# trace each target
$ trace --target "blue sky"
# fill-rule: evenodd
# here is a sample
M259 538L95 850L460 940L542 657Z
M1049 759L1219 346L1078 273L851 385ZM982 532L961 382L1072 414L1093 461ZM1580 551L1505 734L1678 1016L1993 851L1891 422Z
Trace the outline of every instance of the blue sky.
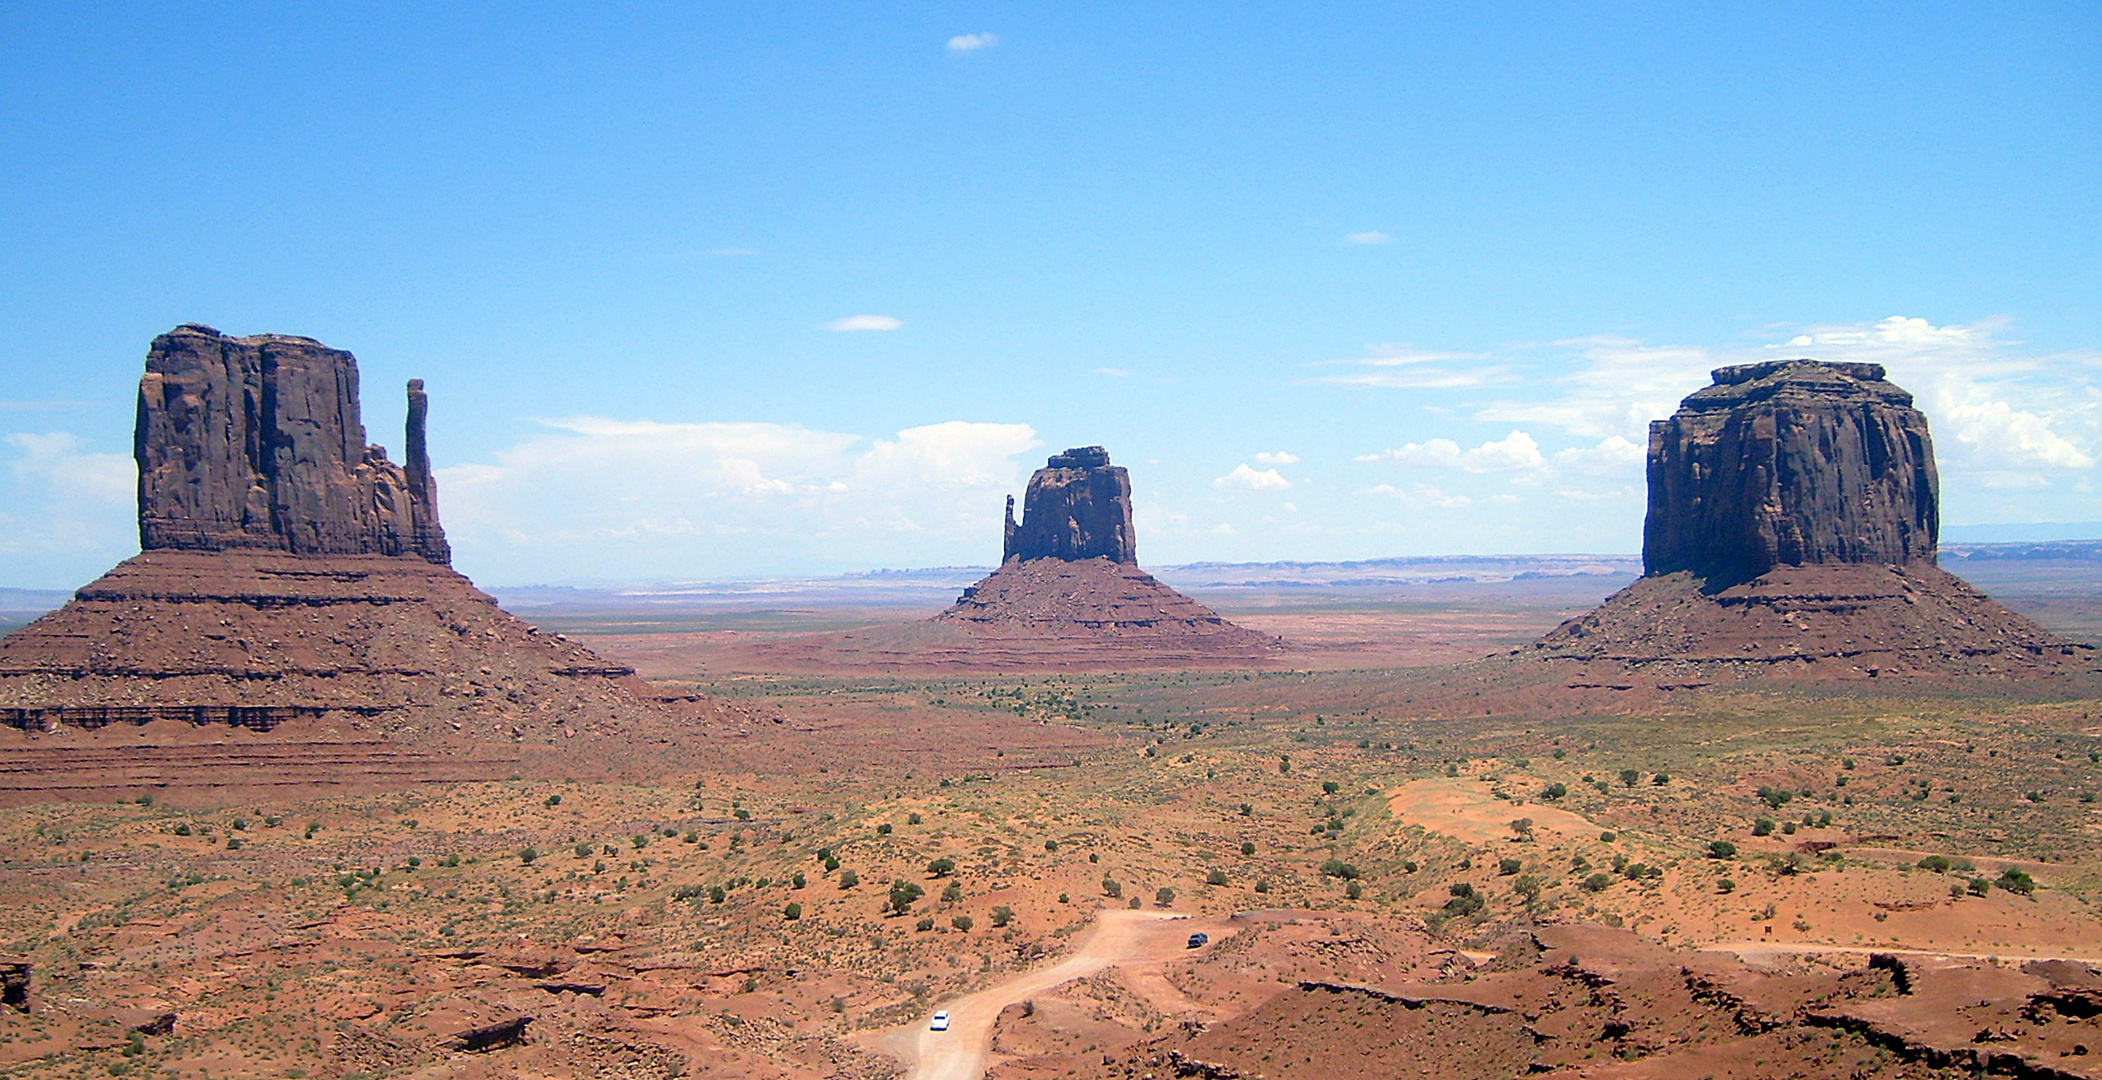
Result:
M132 394L148 340L180 322L310 335L360 356L371 438L399 451L402 379L429 381L444 514L463 570L486 582L740 576L993 561L1001 502L1050 451L1100 442L1134 472L1144 561L1356 558L1417 553L1634 550L1640 545L1642 428L1722 363L1792 354L1884 360L1934 422L1950 523L2102 520L2102 63L2102 16L2092 4L1900 4L1327 6L1095 5L528 6L402 11L348 5L109 7L23 3L0 17L0 585L74 586L133 550L128 454Z

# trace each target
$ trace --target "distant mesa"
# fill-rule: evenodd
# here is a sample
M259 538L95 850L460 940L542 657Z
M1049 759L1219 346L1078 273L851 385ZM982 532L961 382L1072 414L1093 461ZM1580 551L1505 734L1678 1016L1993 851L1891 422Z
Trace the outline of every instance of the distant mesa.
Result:
M1111 464L1105 448L1090 445L1051 456L1026 487L1023 518L1017 525L1011 496L1007 503L1003 565L970 588L933 622L969 630L982 654L1032 654L1047 662L1055 657L1141 663L1269 660L1283 648L1278 639L1229 623L1213 610L1163 584L1138 567L1128 470Z
M1864 677L1901 673L2032 674L2085 669L2093 650L2062 641L1937 567L1938 483L1926 419L1877 364L1826 363L1805 358L1716 369L1713 384L1687 397L1673 417L1651 424L1643 577L1585 616L1567 621L1520 656L1591 664L1596 685L1631 686L1612 671L1701 679L1762 672Z
M226 756L192 749L155 755L135 738L118 759L46 744L44 756L0 761L0 793L83 784L124 787L196 782L266 785L383 774L462 777L516 773L520 747L553 746L572 735L657 733L668 719L653 691L627 668L521 623L452 569L425 442L428 398L419 380L409 382L404 466L364 440L355 358L308 338L276 335L234 338L193 323L154 339L140 385L135 438L141 552L82 589L64 606L0 641L0 723L29 732L76 737L113 725L225 726L265 731L293 721L312 721L308 750L270 750L267 769L228 775ZM416 765L413 753L370 750L379 739L399 747L481 743L511 747L492 756L432 750Z

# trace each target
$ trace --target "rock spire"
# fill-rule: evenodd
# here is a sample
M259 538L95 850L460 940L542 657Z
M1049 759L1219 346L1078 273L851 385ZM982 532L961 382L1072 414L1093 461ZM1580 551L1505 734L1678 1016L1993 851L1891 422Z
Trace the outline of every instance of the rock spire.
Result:
M1137 565L1132 515L1131 486L1127 469L1111 465L1106 451L1101 445L1069 449L1048 459L1046 467L1033 473L1025 493L1024 515L1018 527L1013 516L1013 498L1008 499L1003 561L1051 558L1074 561L1100 557L1115 563Z
M444 566L451 556L439 519L424 431L429 402L419 379L408 384L407 467L390 462L381 446L365 444L355 357L305 337L274 335L228 338L209 326L186 324L153 340L139 389L134 448L139 474L139 524L142 549L206 551L257 549L316 555L414 555Z
M1880 364L1784 360L1716 369L1713 385L1686 397L1673 417L1651 424L1648 457L1648 507L1644 537L1645 574L1660 575L1686 570L1716 586L1748 581L1776 567L1839 563L1895 564L1934 563L1938 537L1938 484L1926 419L1912 404L1912 395L1887 381Z

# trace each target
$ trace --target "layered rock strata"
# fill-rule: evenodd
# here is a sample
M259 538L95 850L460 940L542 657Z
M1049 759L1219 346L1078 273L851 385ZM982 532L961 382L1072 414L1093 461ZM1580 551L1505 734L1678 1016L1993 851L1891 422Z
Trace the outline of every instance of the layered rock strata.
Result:
M82 589L65 605L0 641L0 724L35 733L169 722L268 731L296 722L313 721L351 743L553 743L585 732L656 741L676 723L652 688L588 649L520 622L451 568L424 439L428 400L419 380L409 383L407 466L396 466L362 440L355 359L309 339L271 335L229 339L205 327L185 326L155 340L141 385L136 439L143 552ZM0 790L30 783L14 776L10 760L0 762Z
M1718 368L1713 385L1686 397L1673 417L1651 424L1648 458L1648 506L1644 536L1645 573L1657 575L1686 571L1712 583L1746 582L1776 567L1840 563L1895 564L1934 563L1938 532L1938 483L1925 416L1912 406L1912 395L1887 381L1881 365L1792 360Z
M937 623L966 630L987 662L1007 666L1101 661L1112 663L1254 661L1275 657L1282 645L1274 638L1234 625L1209 608L1167 586L1137 567L1129 474L1124 468L1111 465L1106 450L1096 446L1071 449L1053 456L1032 477L1026 490L1024 518L1017 526L1010 496L1005 521L1003 566L965 591L956 603L933 619Z
M1008 500L1003 561L1048 558L1076 560L1100 557L1116 563L1137 565L1130 485L1127 469L1112 465L1103 446L1072 448L1049 458L1046 467L1033 473L1025 492L1024 516L1018 526L1013 515L1013 499Z
M282 335L229 338L210 327L189 323L153 340L138 395L134 450L139 472L139 523L141 548L204 551L264 549L314 555L409 554L447 565L451 554L437 515L436 488L425 447L428 400L420 380L410 382L405 467L388 461L383 447L365 443L355 357L308 338Z
M2025 675L2079 671L2090 666L2092 649L2063 641L1937 567L1938 484L1926 420L1877 365L1792 360L1718 369L1712 385L1687 397L1674 417L1652 424L1648 463L1649 499L1644 548L1645 576L1586 615L1570 620L1518 655L1584 664L1572 685L1630 687L1630 671L1687 686L1722 676L1773 673L1865 678L1888 674Z

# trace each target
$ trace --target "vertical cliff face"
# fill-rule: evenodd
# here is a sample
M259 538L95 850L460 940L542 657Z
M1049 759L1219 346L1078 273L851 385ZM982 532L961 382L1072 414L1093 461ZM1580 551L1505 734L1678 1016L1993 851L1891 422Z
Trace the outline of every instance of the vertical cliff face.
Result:
M1648 460L1648 508L1644 538L1645 573L1653 576L1688 570L1716 586L1748 581L1777 567L1838 563L1895 564L1934 563L1938 534L1938 484L1927 424L1908 393L1887 381L1881 365L1790 360L1722 368L1714 372L1714 384L1687 397L1676 414L1651 426Z
M1102 557L1116 563L1136 565L1130 482L1126 469L1110 465L1106 449L1095 446L1072 449L1049 458L1047 466L1033 474L1025 493L1023 518L1019 526L1014 523L1010 498L1003 560L1053 558L1071 561Z
M424 424L428 403L418 380L409 387L408 469L388 461L381 447L365 445L354 356L307 338L272 335L232 338L193 323L154 339L137 402L134 454L139 468L139 521L142 548L189 550L273 549L303 554L413 554L446 565L450 554L436 511L436 491L425 449Z

